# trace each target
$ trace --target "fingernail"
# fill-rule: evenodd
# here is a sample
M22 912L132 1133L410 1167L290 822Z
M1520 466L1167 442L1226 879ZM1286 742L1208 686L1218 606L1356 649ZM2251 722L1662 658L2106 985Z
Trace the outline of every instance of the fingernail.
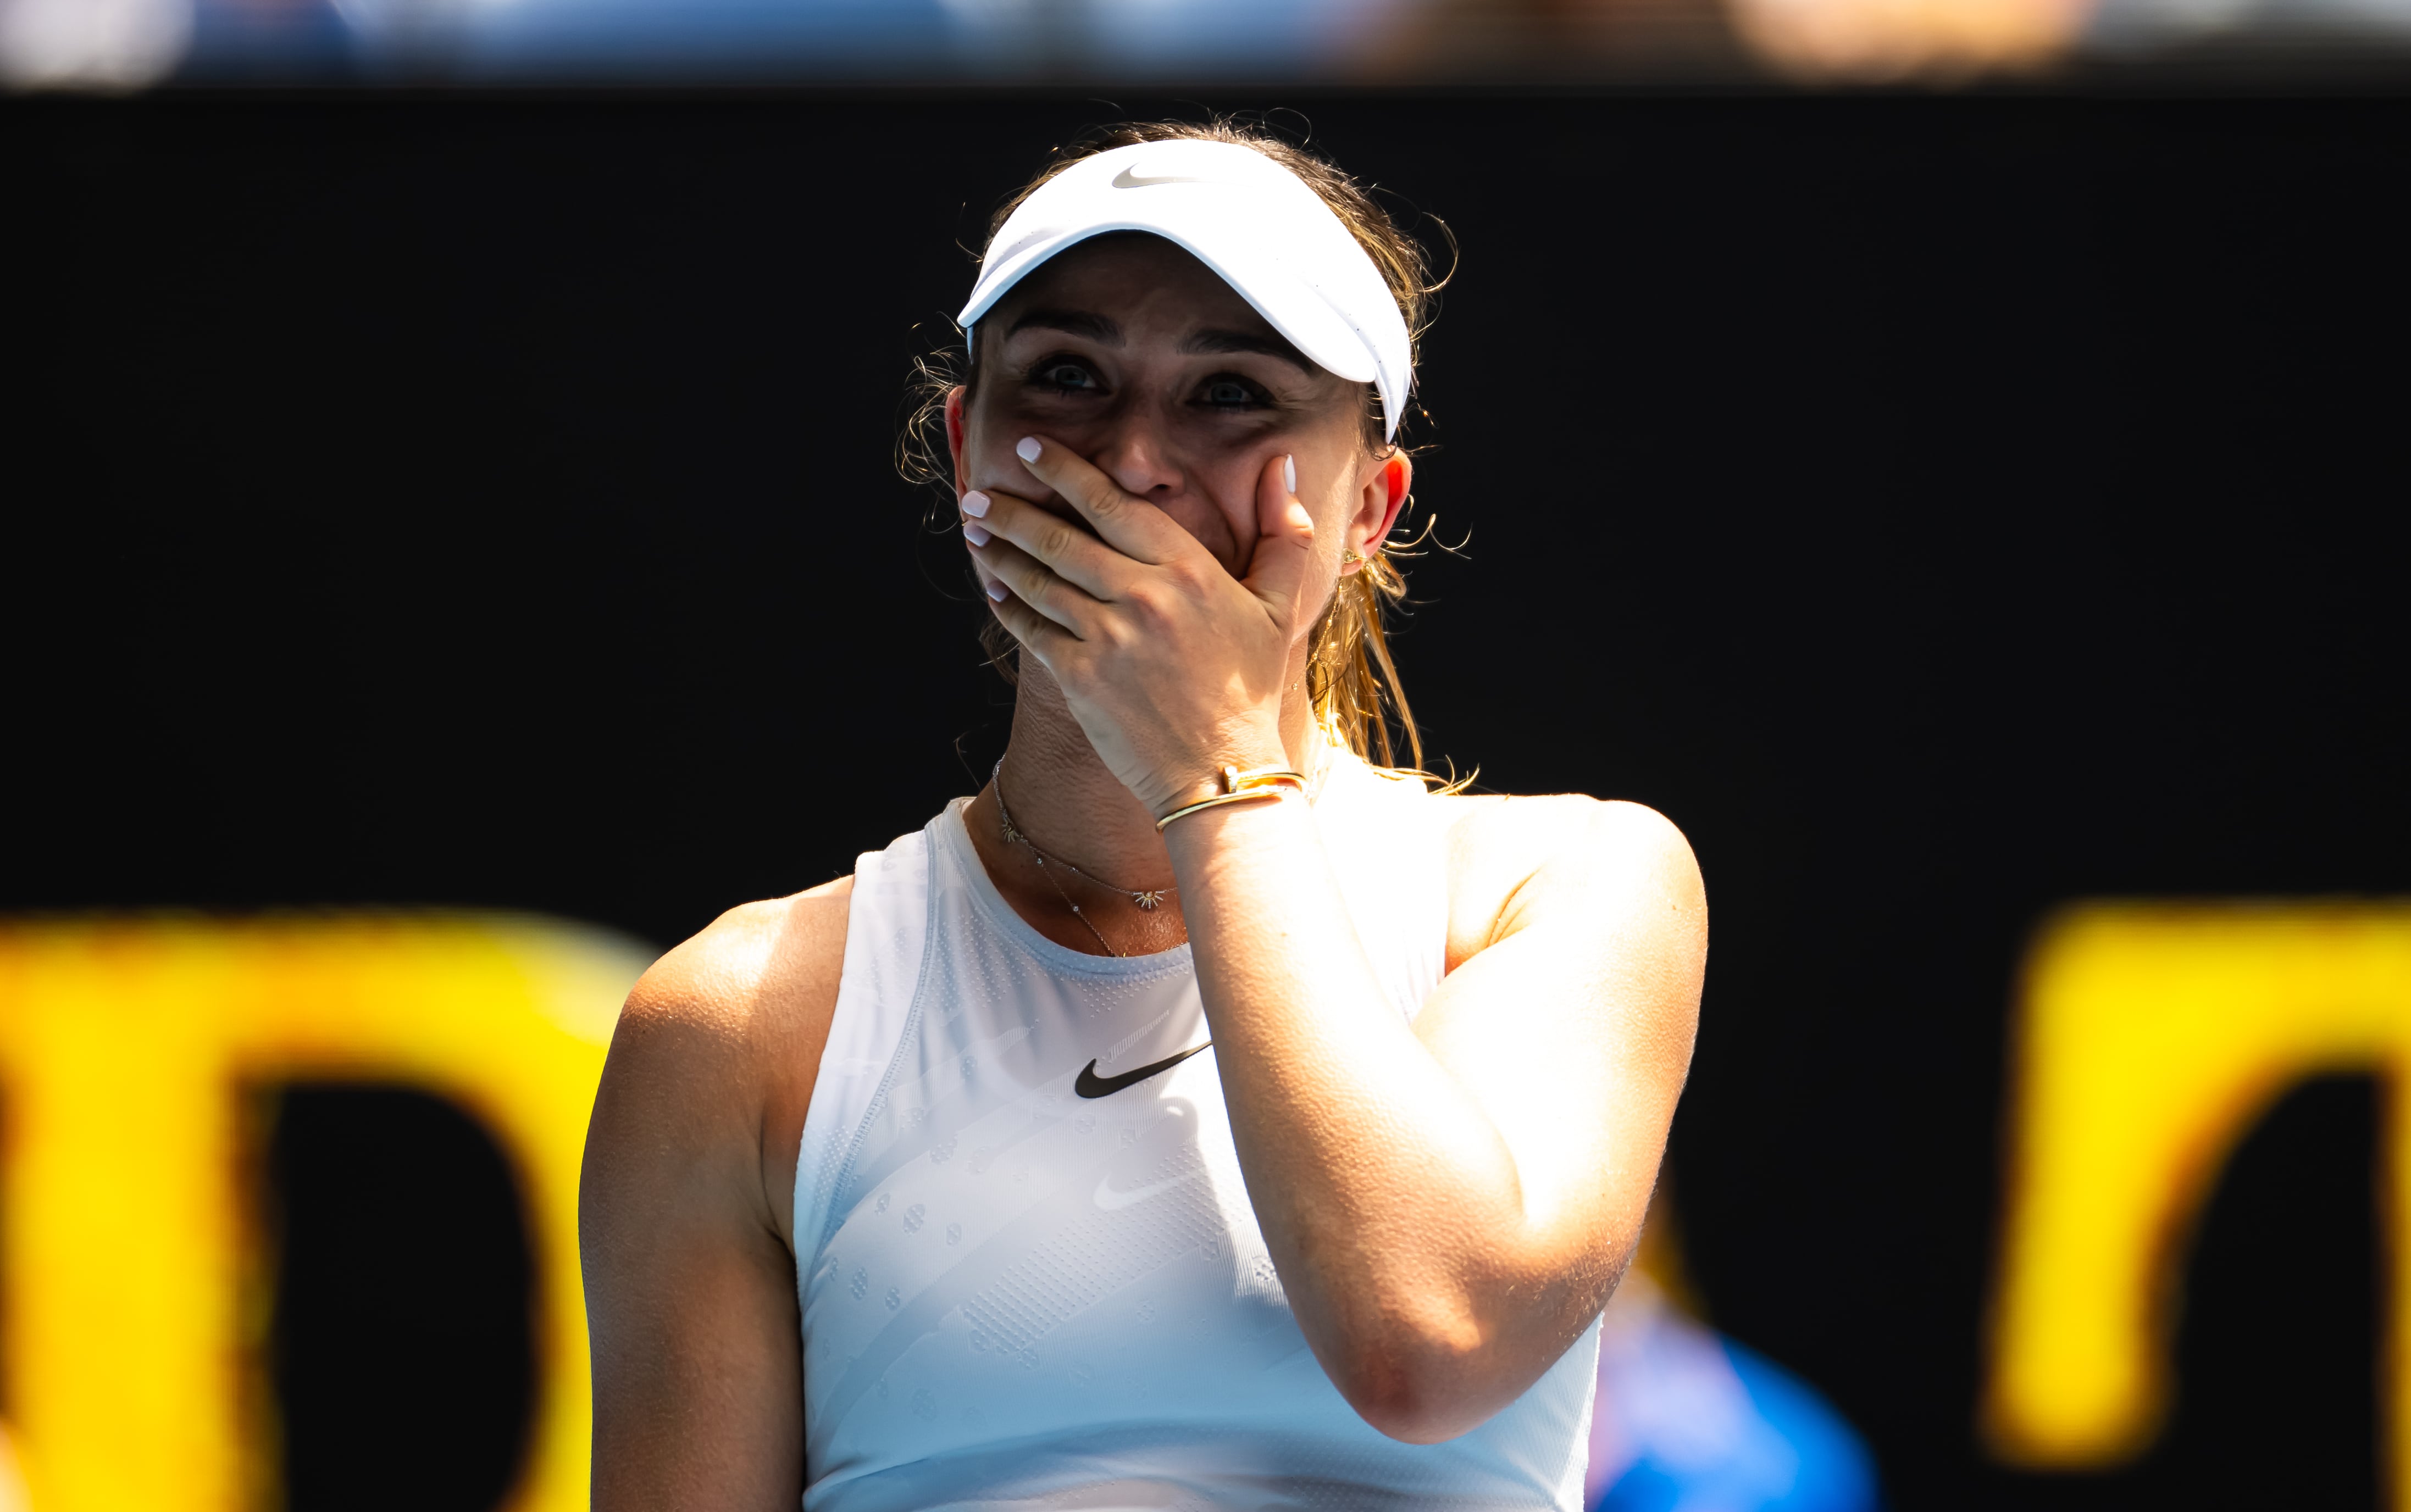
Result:
M1043 449L1040 442L1035 437L1026 437L1016 443L1016 455L1026 463L1035 462L1041 455Z
M981 491L974 490L963 494L958 505L964 514L976 517L983 517L988 513L991 502L989 497Z
M1286 457L1284 461L1285 472L1285 486L1287 490L1294 494L1297 488L1297 475L1294 456Z
M966 521L961 528L965 540L974 546L985 546L992 538L990 532L976 523Z
M986 593L992 601L1001 602L1007 596L1008 590L1001 581L989 580L984 584Z

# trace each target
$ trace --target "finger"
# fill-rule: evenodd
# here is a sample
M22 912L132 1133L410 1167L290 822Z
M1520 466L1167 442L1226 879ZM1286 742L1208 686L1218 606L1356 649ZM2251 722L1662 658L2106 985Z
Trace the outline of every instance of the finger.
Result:
M1017 643L1035 656L1053 672L1060 655L1080 644L1076 638L1051 620L1035 611L993 579L983 579L983 585L988 595L992 613Z
M1312 556L1315 531L1310 516L1295 495L1294 458L1271 458L1260 477L1257 494L1259 537L1243 584L1284 627L1294 627Z
M1199 547L1192 537L1161 510L1125 492L1104 472L1061 443L1032 436L1017 443L1016 453L1030 472L1073 506L1094 528L1104 543L1125 555L1148 565L1164 565Z
M983 531L1011 543L1048 569L1100 600L1113 600L1127 582L1132 560L1060 516L1007 493L973 490L958 501L967 519L967 535Z
M992 536L983 544L967 537L974 561L984 570L984 580L992 600L996 597L994 585L1001 584L1014 598L1078 637L1103 605L1084 589L1061 578L1013 543Z

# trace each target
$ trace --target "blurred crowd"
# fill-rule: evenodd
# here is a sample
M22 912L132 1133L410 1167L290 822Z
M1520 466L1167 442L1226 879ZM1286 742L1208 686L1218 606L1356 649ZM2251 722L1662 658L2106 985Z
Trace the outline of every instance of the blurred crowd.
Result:
M242 83L1181 81L1428 83L1702 82L1769 78L1812 82L1940 81L2128 60L2411 59L2411 0L0 0L0 80L14 86L124 89L167 82Z

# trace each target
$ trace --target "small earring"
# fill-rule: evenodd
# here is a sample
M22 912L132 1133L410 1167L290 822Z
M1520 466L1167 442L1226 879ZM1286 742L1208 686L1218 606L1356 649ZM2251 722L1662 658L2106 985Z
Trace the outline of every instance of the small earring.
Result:
M1342 565L1360 563L1366 560L1352 548L1343 548Z

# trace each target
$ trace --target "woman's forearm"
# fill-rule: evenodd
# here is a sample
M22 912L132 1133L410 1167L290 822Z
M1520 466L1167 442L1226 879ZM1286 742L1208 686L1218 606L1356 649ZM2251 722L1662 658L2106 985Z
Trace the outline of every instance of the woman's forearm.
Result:
M1492 1375L1500 1330L1546 1322L1516 1248L1525 1214L1515 1160L1497 1127L1425 1046L1379 988L1305 803L1289 801L1223 807L1179 821L1167 833L1234 1133L1253 1205L1301 1327L1337 1385L1371 1422L1398 1437L1437 1438L1471 1427L1502 1403Z

